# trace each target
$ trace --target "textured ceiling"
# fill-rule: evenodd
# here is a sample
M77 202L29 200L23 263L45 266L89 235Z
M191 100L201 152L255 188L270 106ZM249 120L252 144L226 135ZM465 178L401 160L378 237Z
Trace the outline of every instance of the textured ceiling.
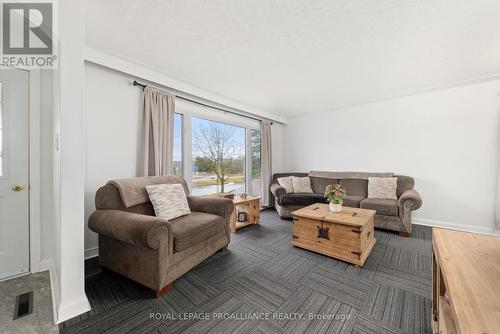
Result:
M87 46L116 55L229 98L287 117L332 109L339 106L359 103L474 78L500 73L500 1L496 0L380 0L268 1L242 0L185 0L181 1L141 0L87 0L86 27Z

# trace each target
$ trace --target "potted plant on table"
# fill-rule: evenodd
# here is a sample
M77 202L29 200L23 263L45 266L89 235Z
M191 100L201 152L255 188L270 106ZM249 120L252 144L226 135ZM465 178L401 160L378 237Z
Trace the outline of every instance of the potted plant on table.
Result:
M328 185L325 189L324 197L328 199L329 203L329 207L330 211L335 212L341 212L342 208L343 199L345 198L347 193L345 189L339 184L335 184L337 185Z

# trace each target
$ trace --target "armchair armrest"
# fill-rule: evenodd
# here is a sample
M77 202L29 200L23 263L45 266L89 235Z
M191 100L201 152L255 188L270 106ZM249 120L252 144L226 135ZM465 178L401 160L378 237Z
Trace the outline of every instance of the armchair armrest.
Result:
M211 197L191 196L187 196L188 204L191 210L191 211L208 213L220 216L225 218L229 218L232 213L234 209L234 205L232 200L230 199L219 197Z
M122 241L129 244L134 245L146 246L152 249L159 249L161 243L165 242L169 245L169 249L173 247L173 235L171 227L166 219L154 216L149 216L117 210L97 210L89 217L88 226L91 230L99 234Z
M409 190L404 191L401 195L398 200L398 206L401 208L405 207L405 206L410 208L411 210L415 210L421 207L422 203L422 199L417 191L413 189L409 189ZM408 206L404 204L408 203Z
M284 187L283 187L277 183L275 183L271 185L270 188L271 193L277 198L278 198L286 194L287 193Z

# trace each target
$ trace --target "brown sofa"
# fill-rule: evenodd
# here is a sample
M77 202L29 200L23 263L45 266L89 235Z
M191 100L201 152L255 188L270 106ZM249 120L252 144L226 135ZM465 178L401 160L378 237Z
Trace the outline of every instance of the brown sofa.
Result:
M88 227L99 235L99 264L104 267L129 278L157 292L157 297L170 290L173 281L219 250L226 248L230 240L229 220L234 207L232 200L221 198L206 198L190 196L185 180L177 176L162 176L158 177L147 177L124 180L127 186L121 187L111 182L98 189L95 199L96 211L89 217ZM179 182L184 187L192 213L169 221L155 216L154 210L144 187L149 184L170 184ZM128 203L127 196L140 194L144 200L139 199L139 203L128 207L123 203Z
M375 227L396 231L407 237L412 230L411 213L422 205L422 201L417 191L413 189L415 181L412 177L387 173L341 172L330 172L312 171L308 173L281 173L273 175L273 183L269 188L275 198L275 207L281 218L292 218L292 212L310 204L327 202L323 195L326 185L341 183L346 189L348 194L344 201L343 205L351 207L357 207L376 210L375 221ZM368 177L397 177L397 200L367 198ZM311 187L314 193L287 193L285 189L278 184L277 179L289 175L300 176L309 176L311 181Z

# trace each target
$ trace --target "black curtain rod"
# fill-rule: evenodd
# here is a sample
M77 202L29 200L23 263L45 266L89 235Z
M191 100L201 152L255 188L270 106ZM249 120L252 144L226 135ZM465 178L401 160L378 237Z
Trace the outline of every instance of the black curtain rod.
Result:
M234 112L224 109L220 108L207 104L194 100L184 97L175 95L177 99L178 98L194 103L207 107L211 108L228 113L234 114L243 117L259 121L262 121L262 119L255 118L250 116L243 115L239 113ZM144 90L147 86L148 85L140 83L134 79L133 84L134 86L138 86L142 88ZM271 125L273 125L273 122L271 122Z

